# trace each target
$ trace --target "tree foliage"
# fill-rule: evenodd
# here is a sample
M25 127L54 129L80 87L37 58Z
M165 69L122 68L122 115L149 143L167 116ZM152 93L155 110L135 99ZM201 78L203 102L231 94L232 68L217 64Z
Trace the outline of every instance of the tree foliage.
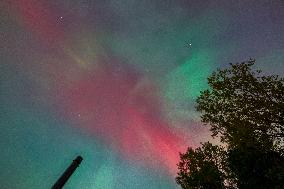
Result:
M203 122L210 125L210 128L214 136L220 136L222 142L226 142L230 145L238 145L242 143L246 143L259 144L266 148L270 147L275 142L283 139L284 135L284 79L275 75L267 76L261 76L261 71L252 71L251 66L255 64L255 60L250 60L246 62L234 64L230 64L232 68L216 71L208 78L208 82L210 89L203 91L197 100L197 110L201 112L201 118ZM281 145L278 141L277 145Z
M221 70L219 69L208 78L209 89L203 91L197 99L197 104L196 108L201 114L201 119L204 124L209 126L213 137L219 136L226 149L206 143L201 147L194 150L189 148L185 154L180 154L181 160L178 166L179 172L176 180L184 189L193 188L281 188L284 182L284 156L283 152L284 136L284 79L274 75L264 76L260 70L253 71L251 67L255 64L255 60L251 59L249 61L241 63L231 64L229 68Z
M223 180L227 178L226 171L226 153L222 147L217 146L210 144L212 143L207 142L200 147L194 150L192 148L188 148L185 154L180 154L181 160L178 165L178 169L180 170L176 179L177 183L181 185L183 189L200 188L212 189L217 188L225 188Z
M254 147L241 146L236 148L230 149L228 151L228 157L227 161L230 168L236 179L237 177L236 183L239 188L252 188L265 189L269 188L278 189L283 188L284 178L284 157L278 152L271 150L266 150L264 151Z

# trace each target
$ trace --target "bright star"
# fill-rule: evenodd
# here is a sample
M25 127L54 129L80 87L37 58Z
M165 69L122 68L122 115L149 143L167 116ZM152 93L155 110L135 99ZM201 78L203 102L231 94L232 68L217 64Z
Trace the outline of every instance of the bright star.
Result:
M184 45L188 48L192 46L192 43L186 42L186 45Z

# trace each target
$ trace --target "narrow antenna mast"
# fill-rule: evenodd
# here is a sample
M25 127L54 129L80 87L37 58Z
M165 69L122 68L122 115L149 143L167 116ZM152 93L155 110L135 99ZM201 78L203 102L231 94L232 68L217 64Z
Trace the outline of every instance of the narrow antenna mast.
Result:
M77 168L79 166L83 159L81 156L77 156L70 165L61 176L57 181L52 187L51 189L62 189L62 188L64 185L68 180Z

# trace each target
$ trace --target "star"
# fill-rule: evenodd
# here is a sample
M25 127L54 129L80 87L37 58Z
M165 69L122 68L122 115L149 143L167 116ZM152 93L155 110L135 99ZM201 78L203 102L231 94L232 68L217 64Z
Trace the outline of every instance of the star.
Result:
M185 45L188 49L189 48L192 46L192 43L188 42L187 41Z

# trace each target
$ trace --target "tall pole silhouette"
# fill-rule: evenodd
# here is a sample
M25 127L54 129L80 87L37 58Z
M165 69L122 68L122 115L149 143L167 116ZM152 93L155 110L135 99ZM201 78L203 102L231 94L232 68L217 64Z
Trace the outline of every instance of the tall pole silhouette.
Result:
M82 161L84 159L80 156L77 156L76 159L74 159L70 166L69 166L57 181L52 187L51 189L61 189L68 180Z

